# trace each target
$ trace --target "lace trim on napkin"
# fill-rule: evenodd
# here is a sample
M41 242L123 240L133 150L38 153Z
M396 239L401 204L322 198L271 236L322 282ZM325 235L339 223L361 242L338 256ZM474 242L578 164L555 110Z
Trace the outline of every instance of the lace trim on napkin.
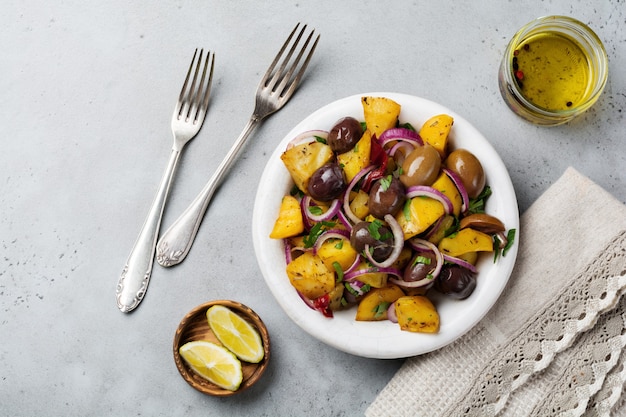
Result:
M461 401L446 411L445 415L485 416L498 414L505 406L511 393L524 384L530 377L548 366L556 354L570 347L579 334L592 328L601 314L614 308L626 286L626 231L622 231L594 259L586 268L572 279L570 284L540 311L529 319L487 363L474 382L461 397Z
M626 340L626 297L622 297L618 308L614 309L600 317L593 328L581 336L573 348L576 352L572 356L566 368L550 389L546 390L549 394L534 408L532 415L537 416L543 416L547 412L570 416L580 416L584 413L588 415L587 409L591 399L603 387L608 387L607 374L617 366ZM621 382L619 386L621 392Z
M619 402L626 382L626 350L623 350L617 366L611 370L607 376L604 384L598 393L593 398L588 407L587 416L590 417L605 416L609 415Z

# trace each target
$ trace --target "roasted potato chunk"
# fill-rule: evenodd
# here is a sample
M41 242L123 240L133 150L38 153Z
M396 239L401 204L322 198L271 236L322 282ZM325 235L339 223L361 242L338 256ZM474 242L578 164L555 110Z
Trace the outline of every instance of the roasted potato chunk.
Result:
M287 150L281 155L281 159L289 172L297 187L305 193L307 189L308 181L316 170L330 161L335 157L330 146L320 142L311 142L295 146Z
M286 269L287 275L292 285L304 296L312 300L331 292L335 287L335 273L326 267L320 257L310 252L305 252L287 265Z
M302 214L298 200L292 196L286 196L282 199L278 217L271 232L269 237L273 239L282 239L299 235L304 231L304 223Z
M356 318L357 321L376 321L388 319L387 308L399 298L405 295L401 288L395 285L390 285L385 287L373 289L365 295L359 304L357 309Z
M388 98L380 97L362 97L361 100L364 112L364 117L367 129L378 138L386 130L396 126L401 109L401 105Z
M441 114L432 117L425 122L419 132L420 137L427 143L434 147L439 153L442 159L446 158L448 146L448 137L453 124L453 118L449 115L445 114Z
M435 307L427 297L422 295L415 295L413 296L406 296L396 299L395 304L396 315L401 329L406 331L426 333L434 333L438 332L440 324L439 316Z

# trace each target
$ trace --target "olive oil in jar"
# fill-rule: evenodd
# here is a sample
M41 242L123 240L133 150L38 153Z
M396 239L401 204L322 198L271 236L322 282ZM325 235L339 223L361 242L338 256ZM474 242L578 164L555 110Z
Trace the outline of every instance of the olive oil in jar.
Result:
M587 57L582 49L572 40L559 34L547 32L532 36L519 45L514 52L512 68L522 95L528 100L537 106L550 111L560 111L569 109L584 101L590 76L590 67Z
M566 123L585 112L597 101L606 84L608 76L608 58L602 42L590 28L578 20L565 16L546 16L534 20L519 29L507 45L498 73L498 85L502 96L508 107L521 117L534 124L546 126L554 126Z

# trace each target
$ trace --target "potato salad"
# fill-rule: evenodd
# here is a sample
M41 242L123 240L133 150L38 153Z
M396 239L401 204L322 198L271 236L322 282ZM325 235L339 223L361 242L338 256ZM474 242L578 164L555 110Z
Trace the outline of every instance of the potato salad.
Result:
M495 263L499 256L505 256L514 239L515 230L508 230L498 218L485 213L485 203L491 193L480 161L467 149L452 149L449 139L454 123L453 117L446 114L434 115L417 128L399 119L401 105L386 97L362 97L363 120L344 116L333 125L302 133L289 142L281 158L294 183L291 192L283 197L270 238L284 240L286 273L297 293L307 305L330 318L336 310L354 308L357 321L392 320L404 331L434 333L439 332L440 316L430 294L434 290L458 301L470 297L476 286L478 273L476 265L480 253L490 252Z

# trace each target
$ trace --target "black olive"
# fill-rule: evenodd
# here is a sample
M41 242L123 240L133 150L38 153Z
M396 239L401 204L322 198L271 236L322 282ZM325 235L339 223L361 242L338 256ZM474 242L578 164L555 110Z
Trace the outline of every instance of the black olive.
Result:
M444 265L440 273L435 282L435 288L444 294L456 299L464 299L470 296L473 292L476 286L476 277L474 273L468 269L457 265Z
M372 250L371 254L373 259L379 262L386 260L390 255L393 250L394 240L391 230L379 222L372 222L362 221L353 226L350 236L350 242L352 247L358 252L362 253L365 249L365 245L369 245L370 250Z
M307 187L308 194L314 199L320 201L330 201L340 196L347 186L342 169L334 162L329 162L316 170L309 180Z
M363 129L359 121L352 117L346 117L337 121L330 131L327 138L327 142L333 151L339 154L344 153L352 149L361 138L363 134Z
M404 281L410 282L423 280L430 274L432 273L436 265L436 258L434 254L430 253L417 253L409 265L405 268L403 276Z
M374 183L369 193L369 197L368 206L370 214L381 219L387 214L395 216L404 205L406 198L406 194L405 189L401 182L396 177L388 176Z

